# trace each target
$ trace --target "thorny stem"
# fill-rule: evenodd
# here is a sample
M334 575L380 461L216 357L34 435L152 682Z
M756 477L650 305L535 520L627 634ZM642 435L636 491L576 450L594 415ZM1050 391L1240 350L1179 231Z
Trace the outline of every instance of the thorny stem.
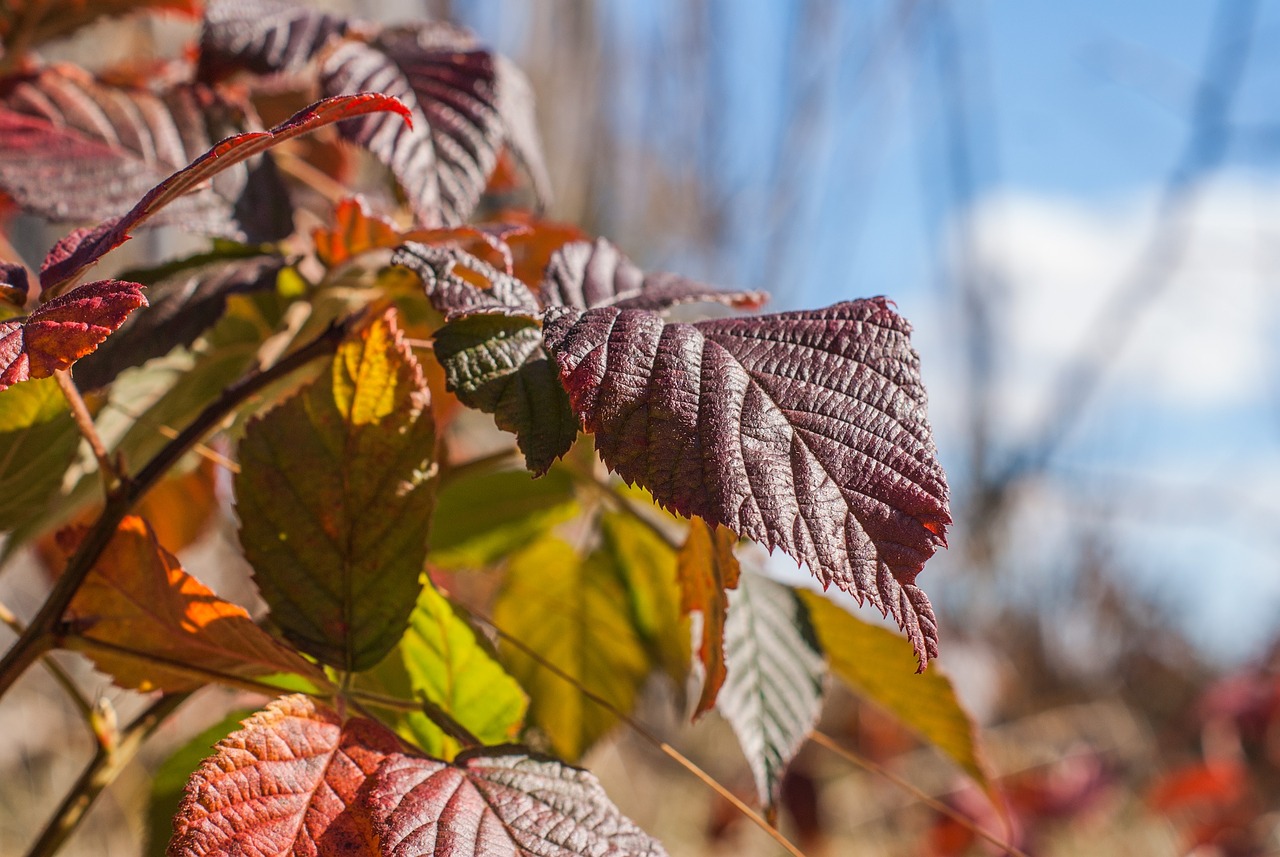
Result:
M951 807L927 794L877 763L836 742L833 738L820 731L816 730L809 735L810 740L849 762L891 782L908 793L918 801L954 821L975 835L1001 849L1006 854L1016 857L1030 857L1024 851L980 827L973 821Z
M567 682L586 698L608 711L629 727L637 734L683 767L738 810L744 816L767 834L793 857L804 857L803 853L779 831L743 801L693 762L638 721L602 697L587 688L578 680L546 659L540 654L496 625L491 619L466 606L458 605L473 618L490 627L499 637L525 654L540 666Z
M160 450L134 478L124 477L108 495L103 509L30 625L0 661L0 697L26 669L53 646L53 633L73 597L114 535L119 524L145 492L157 482L195 444L252 395L314 359L335 351L339 343L365 316L358 312L334 324L314 340L280 360L270 368L254 370L229 387L211 403L173 440Z
M189 694L165 695L152 704L121 733L119 742L110 747L99 745L93 758L27 853L27 857L47 857L56 853L75 830L98 795L109 786L133 759L147 738L188 698Z
M97 462L105 491L110 492L118 481L120 476L107 450L98 433L93 419L76 384L67 370L58 370L54 374L59 387L70 408L79 432L88 443Z

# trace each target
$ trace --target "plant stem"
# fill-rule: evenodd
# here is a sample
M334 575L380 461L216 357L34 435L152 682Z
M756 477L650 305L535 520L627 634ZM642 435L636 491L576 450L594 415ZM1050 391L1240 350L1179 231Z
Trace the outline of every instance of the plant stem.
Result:
M114 535L119 524L145 492L157 482L194 445L253 394L318 357L334 352L340 342L364 317L364 312L357 312L332 325L314 340L283 358L268 369L254 370L227 388L132 478L124 477L108 495L103 509L30 625L0 662L0 697L26 669L53 646L53 633L73 597Z
M513 448L507 448L496 452L480 456L455 464L446 462L442 465L439 476L439 487L443 487L460 479L498 469L504 464L517 461L517 451Z
M93 706L84 695L79 687L61 665L48 656L41 659L43 665L68 696L92 731ZM17 634L21 635L26 629L25 624L4 604L0 602L0 622L2 622Z
M683 546L682 542L655 521L628 498L617 492L608 484L597 478L594 474L582 472L579 468L567 464L565 469L575 482L597 493L618 509L648 528L652 532L664 543L674 551L679 551Z
M165 695L152 704L121 733L119 742L111 747L99 746L93 758L27 853L27 857L47 857L56 853L74 831L98 795L111 784L136 755L145 741L166 718L188 698L189 694Z
M1017 857L1029 857L1026 852L990 833L962 814L944 803L928 795L913 785L894 774L882 766L839 744L831 737L816 729L809 737L812 741L849 762L891 782L925 805L956 822L976 836L1003 850L1003 853Z
M58 385L71 410L76 425L83 438L87 441L98 464L103 483L104 491L110 492L119 479L119 474L105 446L96 430L96 426L79 390L68 370L59 370L54 373Z
M683 767L733 806L744 816L767 834L793 857L804 857L803 853L780 832L742 800L689 759L638 721L583 685L580 681L544 658L541 654L499 627L489 618L466 606L458 605L473 618L487 625L501 638L528 656L537 664L573 686L586 698L608 711L629 727L637 734Z
M407 700L352 688L346 693L353 703L399 711L422 713L447 735L467 748L483 746L483 742L447 712L428 699Z

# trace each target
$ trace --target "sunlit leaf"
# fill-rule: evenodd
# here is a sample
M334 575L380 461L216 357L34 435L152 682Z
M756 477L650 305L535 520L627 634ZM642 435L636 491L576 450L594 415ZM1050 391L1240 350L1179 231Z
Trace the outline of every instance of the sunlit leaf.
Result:
M57 492L62 483L64 473L73 460L80 442L80 437L61 392L53 378L23 383L0 393L0 531L12 531L35 519L51 496Z
M757 309L769 299L767 293L756 291L726 291L671 273L646 274L606 239L598 238L593 242L575 242L561 247L550 260L540 290L540 299L544 306L563 305L582 309L605 306L632 309L660 310L683 303L712 302L743 309Z
M926 561L943 543L949 522L948 491L928 425L918 357L908 342L909 325L881 298L837 304L827 309L685 324L666 323L654 313L609 307L589 310L549 308L544 321L544 341L556 360L575 409L605 462L625 479L649 487L658 501L688 516L697 515L805 562L825 586L833 583L895 618L912 641L921 669L937 654L937 627L932 607L914 581Z
M283 633L302 650L331 665L350 671L372 667L392 648L403 633L421 585L434 492L434 431L423 374L389 313L341 345L330 371L248 426L239 450L242 471L235 479L241 541L260 590Z
M122 686L143 690L162 689L170 693L197 689L209 683L209 679L164 665L165 661L238 676L249 677L294 672L324 680L315 668L255 625L244 609L220 598L181 568L176 558L162 548L143 519L133 516L124 520L67 609L64 621L81 637L142 653L157 660L96 651L90 654L96 665ZM86 532L83 528L63 531L59 541L68 556L76 548Z
M992 784L980 747L976 725L960 703L948 678L936 669L922 675L913 675L916 654L908 643L887 629L867 623L817 593L800 591L799 596L808 608L813 628L829 662L832 673L862 697L876 704L953 760L978 783L990 791Z
M349 24L346 19L301 5L277 0L212 0L206 5L200 39L200 55L196 78L203 81L216 81L236 71L242 70L264 75L297 71L313 58L331 39L346 34Z
M826 665L810 625L806 608L789 588L749 572L742 575L738 588L730 594L730 608L724 631L728 674L716 702L716 709L734 728L754 776L761 802L769 807L777 804L783 774L813 728L821 711Z
M389 111L407 117L406 107L394 98L375 93L362 93L325 99L310 106L268 131L243 133L222 140L186 167L176 172L150 190L133 208L123 215L103 222L95 227L75 231L58 243L47 256L41 271L41 283L44 288L54 290L74 278L108 252L130 238L131 231L150 219L168 205L224 171L284 141L332 123L372 113Z
M543 538L509 559L506 581L492 611L496 625L574 679L573 684L547 669L517 647L505 642L499 649L504 665L530 695L529 720L546 734L557 755L574 761L618 722L616 716L583 694L578 685L602 697L620 711L629 711L650 668L644 645L633 625L627 589L608 558L597 553L582 559L570 545L555 538Z
M523 471L504 471L469 477L452 482L440 492L431 530L429 561L434 565L449 568L486 568L523 547L558 524L575 516L579 508L571 478L559 470L554 470L536 481Z
M376 839L364 821L363 801L357 802L361 787L387 756L400 748L394 735L372 721L356 718L343 722L334 712L319 708L305 696L289 696L273 702L216 745L213 752L192 775L174 821L174 835L168 849L169 857L200 857L217 854L270 855L378 855Z
M499 744L513 740L523 722L528 700L518 684L502 668L468 622L457 615L447 599L430 586L425 586L411 615L409 628L398 647L414 694L423 696L449 714L485 744ZM423 750L434 756L452 757L459 749L455 741L445 735L424 715L412 714L409 725Z
M695 718L712 709L726 676L724 635L729 591L737 587L740 579L740 567L733 550L738 538L727 528L710 525L699 518L693 518L685 542L679 554L677 570L681 591L681 610L686 614L696 611L701 614L701 634L697 654L705 673L701 694L695 712Z
M328 267L336 267L369 250L396 247L402 243L401 232L391 221L371 212L363 197L343 198L334 208L334 226L328 229L318 228L312 232L318 259Z
M115 280L104 280L82 285L61 296L42 304L24 319L0 322L0 391L25 380L49 377L56 371L69 368L75 361L95 350L135 309L148 305L139 284Z
M382 31L368 44L352 40L339 44L322 62L321 85L327 95L371 89L395 96L407 105L414 124L403 127L376 115L340 126L340 133L366 148L388 166L398 179L419 222L424 226L455 225L466 221L476 207L504 144L509 144L529 170L541 192L546 190L545 168L534 131L532 94L526 79L514 65L477 46L471 34L439 22L422 22Z
M0 140L7 155L0 162L0 188L25 212L56 221L98 221L122 215L156 185L207 150L217 138L243 125L234 109L203 88L182 84L159 91L106 84L71 66L54 66L0 85ZM283 226L263 217L256 192L286 199L284 186L268 166L241 166L223 173L207 187L196 188L153 219L153 225L179 225L192 232L254 240L277 240L288 232L287 217Z
M665 857L664 849L615 808L592 773L513 749L464 752L452 765L430 759L396 754L388 756L372 778L368 799L372 824L386 857L429 855L456 857Z

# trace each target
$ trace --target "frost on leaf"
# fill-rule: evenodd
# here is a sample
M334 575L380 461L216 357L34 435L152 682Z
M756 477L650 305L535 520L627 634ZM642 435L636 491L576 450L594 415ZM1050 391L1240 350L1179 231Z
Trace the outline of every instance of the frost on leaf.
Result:
M82 285L40 306L27 317L0 323L0 391L24 380L42 378L69 367L77 360L92 352L136 309L147 304L139 284L116 280L104 280Z
M913 644L921 669L937 654L937 628L931 604L914 582L925 561L943 544L949 522L948 491L926 417L926 398L907 324L882 298L840 303L826 309L685 324L665 322L654 313L610 307L587 310L549 308L544 319L544 338L577 413L605 462L627 480L642 484L662 503L687 516L696 515L786 553L807 565L825 586L833 583L895 618Z

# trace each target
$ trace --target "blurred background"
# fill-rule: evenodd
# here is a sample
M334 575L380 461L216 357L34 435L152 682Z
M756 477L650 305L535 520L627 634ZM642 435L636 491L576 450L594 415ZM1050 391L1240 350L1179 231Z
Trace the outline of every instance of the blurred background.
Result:
M1192 3L1023 0L679 0L385 0L329 5L390 22L426 14L460 21L520 64L532 78L556 197L550 215L610 237L645 268L675 270L722 285L769 290L774 310L807 308L884 293L914 325L938 447L953 489L954 535L919 579L941 613L941 661L979 722L1015 819L1011 837L1030 855L1280 855L1280 289L1280 4L1231 0ZM811 855L1000 854L896 785L808 747L788 780L782 825ZM772 854L772 843L634 739L623 734L587 759L622 808L679 854ZM924 791L997 831L1001 822L974 789L868 708L838 697L824 727ZM656 703L646 717L723 781L749 795L751 782L728 731L712 722L685 734ZM166 52L195 33L187 23L128 23L121 50ZM99 825L76 836L83 853L128 853L125 814L104 800ZM809 579L776 557L771 570L795 582Z

